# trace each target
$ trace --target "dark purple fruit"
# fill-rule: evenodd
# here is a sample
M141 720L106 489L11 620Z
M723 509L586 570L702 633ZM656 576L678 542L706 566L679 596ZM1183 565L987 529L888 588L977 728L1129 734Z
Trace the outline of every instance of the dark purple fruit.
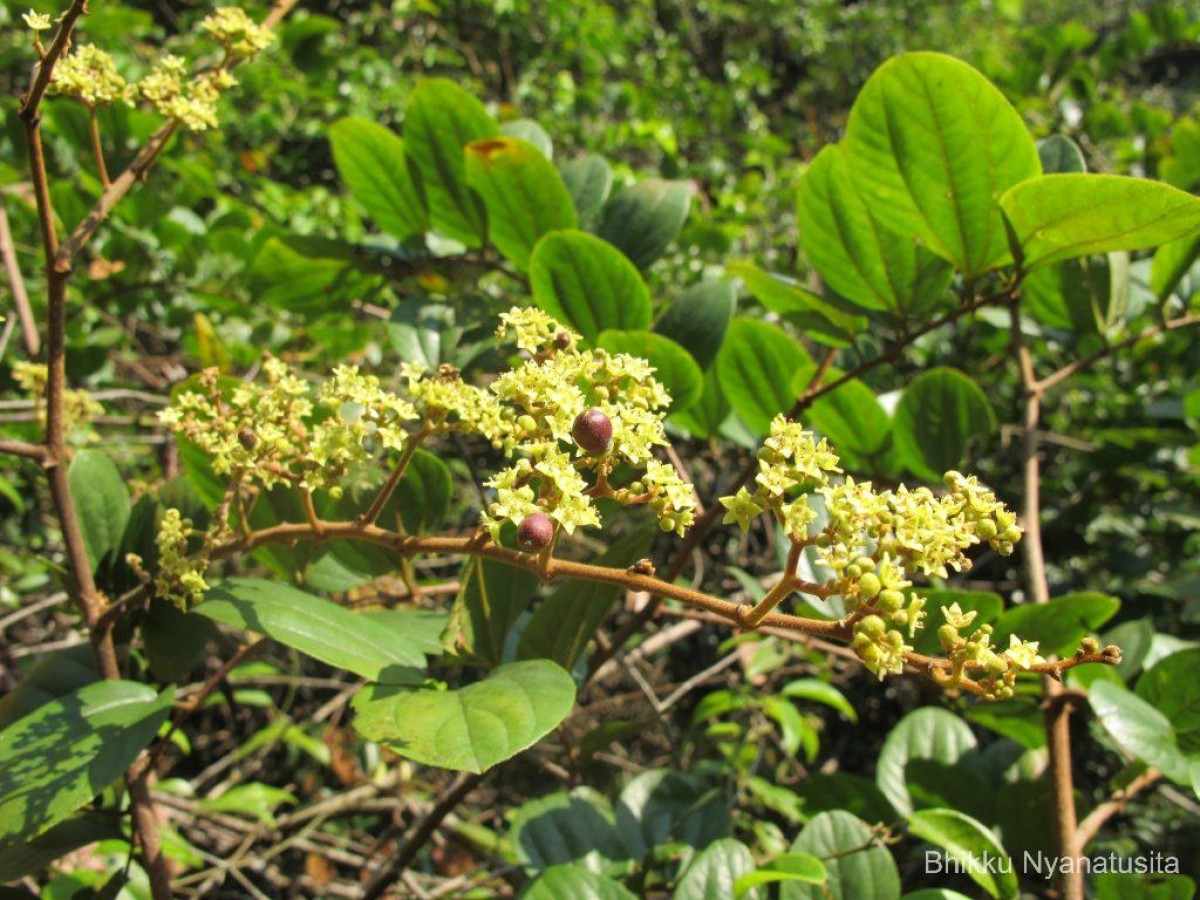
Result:
M238 434L238 439L244 449L248 451L253 450L258 442L256 434L250 428L242 428Z
M607 415L597 408L590 408L581 413L575 420L572 427L572 436L579 447L589 454L598 455L607 452L612 445L613 429L612 423Z
M516 537L519 548L529 552L538 552L549 546L554 536L554 526L549 516L541 512L536 512L524 518L518 527Z

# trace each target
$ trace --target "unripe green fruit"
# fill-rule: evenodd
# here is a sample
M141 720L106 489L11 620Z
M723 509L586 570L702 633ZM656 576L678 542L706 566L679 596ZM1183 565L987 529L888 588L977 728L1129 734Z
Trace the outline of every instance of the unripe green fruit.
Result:
M874 597L882 590L882 584L878 576L871 571L861 576L859 583L860 591L860 596L865 599L869 599Z
M572 427L572 436L578 446L586 452L593 455L603 454L609 450L612 444L613 430L612 422L607 415L597 408L590 408L581 413L575 420Z
M876 640L884 635L886 628L886 624L881 617L874 615L870 615L862 619L858 624L856 629L858 633L871 640Z
M531 552L538 552L548 547L553 539L555 530L553 522L546 513L536 512L523 519L517 529L517 542L521 549Z
M904 595L900 591L894 590L881 591L875 605L882 611L890 613L899 610L904 604Z
M978 536L983 540L988 541L997 535L997 528L994 522L989 519L984 519L979 522L976 528Z
M524 414L517 419L517 424L523 431L532 432L537 430L537 422L532 415Z

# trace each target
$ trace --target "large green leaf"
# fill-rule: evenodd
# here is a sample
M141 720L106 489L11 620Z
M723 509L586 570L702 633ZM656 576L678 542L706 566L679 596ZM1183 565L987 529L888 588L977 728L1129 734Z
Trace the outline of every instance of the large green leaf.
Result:
M0 732L0 850L35 837L73 813L120 776L155 735L171 709L171 690L159 694L149 686L125 681L108 681L90 685L46 703Z
M899 55L878 68L858 95L850 115L845 142L849 172L862 200L886 228L903 236L918 236L970 278L1011 259L997 200L1005 190L1041 173L1036 147L1017 111L985 77L964 62L940 54L922 52Z
M868 823L889 823L896 819L896 812L874 782L868 778L843 771L830 774L812 772L797 787L797 795L802 799L804 813L810 817L822 812L839 810L848 812Z
M606 330L599 335L598 346L613 353L623 353L648 360L655 369L655 377L664 385L671 397L670 412L676 412L689 408L701 395L703 388L703 373L691 354L670 338L651 331L624 331Z
M533 248L542 236L554 230L575 228L578 223L571 196L553 164L532 144L514 137L496 137L467 143L465 168L467 183L482 199L486 212L488 238L505 257L523 270L527 267Z
M80 644L44 653L32 668L24 672L16 687L0 698L0 730L52 700L64 696L98 680L99 676L94 651L90 644Z
M914 474L932 481L940 481L946 471L957 468L963 462L969 442L987 437L995 428L994 415L986 395L976 382L964 373L948 368L933 368L918 376L905 390L895 411L894 432L896 444L908 467Z
M850 813L841 810L821 813L810 821L790 848L792 853L808 854L824 861L827 883L818 886L786 881L780 888L781 900L855 900L868 897L874 900L898 900L901 891L899 874L888 850L875 842L870 828Z
M1088 694L1088 700L1098 721L1122 749L1163 772L1167 777L1185 786L1192 787L1193 767L1197 765L1197 757L1188 757L1180 748L1172 722L1152 705L1124 687L1107 681L1093 683Z
M408 689L394 685L368 684L354 699L356 729L368 739L381 742L397 753L416 762L454 770L480 773L528 748L554 729L571 711L575 697L575 683L566 670L550 660L540 659L503 665L495 669L483 680L454 691L431 688Z
M612 169L604 158L595 154L587 154L559 166L561 176L572 198L579 222L585 227L590 226L599 215L609 196L613 180Z
M842 384L835 390L817 399L805 414L806 421L827 436L843 459L853 468L879 470L882 457L892 444L892 422L873 391L862 382L855 379Z
M1193 235L1200 229L1200 199L1163 183L1125 176L1084 174L1055 174L1033 179L1010 189L999 199L1016 241L1021 249L1023 265L1027 270L1059 261L1108 251L1145 249Z
M1192 900L1196 893L1196 883L1186 875L1147 874L1108 872L1094 874L1095 900Z
M120 840L123 836L120 818L116 811L108 812L89 811L62 821L39 836L29 840L25 840L0 852L0 883L15 881L23 876L34 874L65 855L84 846L103 840Z
M673 417L673 422L698 438L710 438L717 434L722 424L729 417L730 407L720 384L717 368L714 364L705 373L701 396L689 409L676 413Z
M522 632L517 651L518 659L550 658L569 669L573 667L602 621L622 592L620 588L595 582L567 581L556 589L540 603ZM657 529L653 522L647 522L611 547L594 561L597 565L624 568L646 555Z
M1016 898L1019 894L1019 884L1012 861L1005 850L989 829L976 820L954 809L933 809L915 812L908 818L908 830L911 835L940 847L979 885L993 898Z
M503 660L506 641L519 616L527 609L538 586L538 577L529 571L486 559L475 558L468 561L464 567L460 588L453 605L444 639L450 651L461 659L497 666Z
M687 350L702 369L707 369L715 358L724 339L736 306L736 293L733 283L727 280L701 281L687 289L674 300L655 324L654 331L670 338Z
M738 878L755 870L756 863L748 848L739 841L731 838L723 838L712 843L701 852L696 854L683 872L673 895L673 900L706 900L735 896L734 885ZM756 899L762 896L762 892L754 890L742 895Z
M94 572L108 555L120 545L130 514L131 507L129 491L124 477L108 455L98 450L85 449L79 452L71 462L68 472L68 481L91 567Z
M801 371L812 371L815 366L808 354L794 339L777 326L762 321L735 317L717 359L716 366L722 391L738 415L757 434L767 434L771 421L777 414L789 412L797 397L793 385Z
M1157 298L1164 301L1173 293L1200 257L1200 232L1161 245L1156 251L1152 260L1150 284L1151 289Z
M876 767L876 781L884 795L900 813L907 815L913 812L913 799L909 793L906 769L912 760L932 760L948 766L957 763L962 755L976 746L976 741L969 727L962 719L943 709L935 707L924 707L909 713L890 732L880 752Z
M1136 694L1164 714L1173 723L1181 748L1190 753L1200 753L1200 647L1174 653L1159 661L1137 681Z
M844 297L868 309L884 310L906 318L935 304L947 290L953 273L951 266L930 251L916 234L898 234L884 227L856 190L843 147L833 144L820 152L804 175L799 188L798 223L802 249L828 285Z
M420 188L407 166L403 140L389 129L367 119L356 117L344 117L330 127L330 138L334 160L339 176L354 197L370 215L381 229L402 241L424 233L428 218Z
M618 882L573 865L562 865L546 870L535 880L521 896L523 900L562 900L566 898L573 900L635 900L635 896Z
M732 825L728 801L714 782L697 775L660 768L646 771L634 777L621 792L616 811L617 826L632 857L639 858L665 842L676 841L700 848L729 835Z
M468 186L465 169L464 148L469 142L499 136L499 127L476 98L448 79L434 78L420 82L411 97L405 113L404 132L406 154L419 173L429 207L433 226L447 235L471 247L478 246L485 232L484 207Z
M575 329L590 341L595 341L604 329L648 329L651 323L651 302L648 289L634 265L612 244L581 231L567 230L548 234L535 246L530 262L530 279L533 298L536 305Z
M568 792L554 793L525 803L514 812L509 840L520 862L538 871L583 859L593 854L607 860L625 859L626 851L616 827L613 810L606 799L589 788L581 787Z
M688 182L648 178L622 190L606 204L598 230L598 235L623 251L638 268L645 268L659 258L682 229L690 207L691 187Z
M1027 604L1007 609L994 623L993 641L999 646L1007 647L1010 634L1015 634L1023 640L1038 641L1041 655L1068 655L1074 653L1084 637L1099 630L1120 608L1120 602L1117 598L1097 592L1079 592L1058 597L1045 604Z
M380 630L372 621L324 599L283 584L252 578L231 578L214 585L193 612L232 626L262 634L324 662L373 680L397 683L412 683L423 678L425 658L419 646L405 634Z
M164 683L182 681L199 662L209 640L215 636L216 630L211 619L189 612L185 612L168 600L154 600L142 624L141 630L150 671L157 680Z
M1064 135L1054 134L1037 142L1037 150L1043 173L1048 174L1077 173L1086 172L1086 165L1082 152L1076 143Z

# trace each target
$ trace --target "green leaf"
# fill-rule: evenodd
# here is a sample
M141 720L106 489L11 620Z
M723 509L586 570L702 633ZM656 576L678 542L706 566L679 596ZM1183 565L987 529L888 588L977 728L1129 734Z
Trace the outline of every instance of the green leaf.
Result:
M68 470L69 487L83 536L89 562L93 571L97 570L106 557L120 545L130 514L131 507L130 496L125 479L108 455L98 450L85 449L77 453Z
M976 740L969 727L962 719L943 709L935 707L924 707L909 713L890 732L881 749L876 768L876 781L884 795L901 815L910 815L913 810L913 800L909 793L906 769L911 760L932 760L948 766L956 763L962 755L976 746Z
M757 887L773 883L790 882L819 885L826 881L826 872L824 864L817 857L806 854L789 853L780 855L764 866L754 871L738 877L734 884L733 897L755 896L754 892ZM708 896L729 896L712 894Z
M615 825L615 817L608 800L589 788L581 787L568 792L558 792L527 802L514 812L509 840L519 862L538 871L583 859L593 854L608 860L625 859L625 849Z
M461 660L498 666L503 660L505 643L518 618L529 606L538 585L538 577L529 571L486 559L476 558L468 561L464 568L459 591L452 607L444 639L448 650Z
M150 604L149 611L141 626L147 660L153 677L163 683L182 681L200 661L208 641L215 636L216 630L211 620L195 613L185 613L171 602L157 599Z
M425 658L419 647L404 634L381 631L371 621L329 601L285 585L255 578L231 578L214 585L192 612L235 627L262 634L324 662L373 680L408 684L423 677Z
M434 78L420 82L410 98L404 121L404 134L407 157L419 173L428 203L433 226L448 236L470 247L478 247L485 232L484 211L481 202L472 192L466 180L464 148L469 142L499 136L499 127L477 99L448 79Z
M149 686L125 681L107 681L87 686L45 704L0 732L0 850L34 838L70 815L116 780L153 738L171 709L172 691L159 694Z
M950 265L929 250L916 234L898 234L886 228L863 200L855 186L845 148L833 144L821 151L807 170L799 186L798 224L802 249L828 285L844 297L865 308L889 312L904 319L931 307L943 296L954 273Z
M1004 226L996 201L1004 190L1041 174L1036 148L1018 112L986 78L964 62L941 54L922 52L899 55L878 68L858 95L851 112L845 139L848 167L863 202L886 228L901 235L919 237L928 242L929 248L951 262L968 278L1011 260Z
M622 593L620 588L595 582L567 581L557 588L539 604L522 633L517 650L518 659L550 658L568 669L573 668L597 628ZM657 531L655 522L647 522L611 547L594 561L596 565L624 568L646 555Z
M965 870L969 877L994 898L1014 898L1019 896L1019 884L1011 859L992 833L978 821L953 809L935 809L915 812L908 818L908 830L911 835L940 847Z
M37 837L12 846L0 852L0 883L15 881L27 875L35 874L56 860L79 848L99 841L120 840L123 836L119 816L114 812L88 812L66 819Z
M1008 190L1000 199L1014 239L1021 248L1023 268L1029 270L1062 260L1111 251L1144 249L1193 235L1200 229L1200 199L1162 183L1125 176L1084 174L1060 174L1033 179Z
M995 419L986 395L976 382L965 374L953 369L939 367L928 370L911 382L905 390L895 411L894 432L896 446L913 474L931 481L940 481L946 471L959 467L965 458L968 442L989 436L995 430Z
M1122 749L1148 764L1157 768L1174 781L1188 787L1192 785L1192 764L1180 749L1172 722L1162 713L1149 703L1122 686L1109 682L1096 682L1089 690L1088 699L1098 721Z
M715 436L730 413L730 407L720 384L717 366L713 365L705 372L700 398L688 409L675 414L672 421L695 437L708 438Z
M431 688L408 689L394 685L367 684L354 699L355 727L367 739L381 742L395 752L416 762L453 770L480 773L530 747L555 728L570 713L575 699L575 684L568 672L551 660L541 659L507 664L496 668L483 680L454 691Z
M233 787L216 797L206 797L197 805L197 809L213 811L243 814L271 827L276 826L274 812L280 805L297 803L296 798L288 791L260 782L250 782Z
M729 805L723 793L710 781L699 776L661 768L648 770L634 777L621 792L616 812L617 825L631 856L639 859L654 848L671 841L681 842L697 848L706 847L714 841L728 836L732 828Z
M1164 301L1173 293L1192 266L1200 256L1200 234L1181 238L1162 244L1156 251L1152 260L1150 286L1155 296Z
M916 592L927 599L927 617L925 627L918 631L913 641L914 649L919 653L938 655L944 653L937 635L937 630L945 621L942 609L956 603L964 613L976 611L973 627L994 622L1003 610L1004 601L999 595L991 592L948 589L922 589Z
M560 166L561 176L572 198L579 222L585 227L590 226L597 218L608 199L613 180L612 169L604 158L595 154L587 154Z
M1016 696L1008 700L978 703L967 710L966 715L968 719L1018 743L1029 749L1037 749L1045 746L1044 715L1036 698Z
M1055 134L1037 142L1037 150L1043 174L1086 173L1086 164L1081 150L1073 140L1061 134Z
M658 333L647 331L624 331L606 330L600 334L596 345L612 353L623 353L648 360L655 369L654 377L662 383L672 398L669 410L676 412L689 408L701 395L703 388L703 373L691 354L673 340Z
M1083 638L1095 632L1119 610L1120 602L1117 598L1097 592L1080 592L1055 598L1045 604L1027 604L1007 609L994 623L993 644L1002 648L1008 646L1009 636L1013 634L1024 640L1039 642L1039 653L1044 656L1056 655L1065 656L1075 652Z
M748 292L766 308L793 321L813 339L832 346L846 346L853 340L853 336L866 328L867 321L864 317L843 311L832 303L797 285L765 271L750 263L741 262L727 265L726 271L742 280Z
M746 895L736 893L735 884L740 877L754 871L756 863L748 848L740 842L731 838L725 838L716 841L694 856L684 871L672 896L674 900L705 900ZM761 897L761 892L753 892L752 897Z
M870 828L850 813L843 811L823 812L810 821L790 848L792 853L812 855L824 861L826 882L818 887L787 881L780 886L780 900L856 900L869 897L873 900L898 900L901 890L898 872L888 850L874 842Z
M797 788L797 793L802 800L804 812L809 818L821 812L840 810L848 812L868 823L887 823L896 819L896 813L873 780L846 772L827 774L814 772L801 781Z
M534 249L530 262L530 280L534 304L573 328L590 341L595 341L604 329L645 330L651 325L651 303L649 291L636 268L617 248L605 241L581 231L568 230L551 233L540 240Z
M1173 653L1155 664L1139 679L1136 688L1137 696L1149 703L1170 720L1176 732L1180 747L1187 753L1200 753L1200 647Z
M768 433L771 421L777 414L789 412L796 400L793 384L799 372L815 370L815 365L804 349L778 326L747 318L734 318L717 359L716 366L722 391L746 425L760 435Z
M648 178L620 191L606 204L597 233L625 253L638 268L644 269L660 257L681 231L689 211L692 188L688 182Z
M1191 878L1181 875L1124 873L1114 872L1104 872L1093 875L1093 884L1095 892L1095 900L1192 900L1196 892L1196 884Z
M842 384L835 390L817 399L810 407L806 415L807 422L828 438L846 463L856 469L878 470L884 455L892 444L892 422L873 391L859 380L855 379Z
M674 300L655 324L654 331L673 340L689 352L701 369L707 369L716 357L733 316L736 303L736 293L733 283L727 280L701 281L687 289Z
M345 116L330 127L330 138L334 160L339 176L351 193L381 229L402 241L423 234L427 227L427 213L419 185L414 180L407 166L403 140L388 128L363 118Z
M926 888L921 890L910 892L904 895L903 900L972 900L965 895L955 891L947 889Z
M619 883L577 866L565 865L551 868L542 873L521 896L523 900L562 900L567 897L573 900L635 900L635 896Z
M857 722L857 715L853 707L841 692L835 687L827 682L813 678L806 678L792 681L786 684L780 692L782 696L819 703L836 710L851 722Z
M51 651L41 656L33 667L27 671L13 689L0 698L0 730L31 713L49 701L66 695L100 679L93 647L88 643Z
M575 228L578 222L570 194L552 163L532 144L514 137L495 137L466 144L465 172L468 186L477 192L485 207L488 238L504 256L522 270L526 268L533 248L542 236L553 230Z

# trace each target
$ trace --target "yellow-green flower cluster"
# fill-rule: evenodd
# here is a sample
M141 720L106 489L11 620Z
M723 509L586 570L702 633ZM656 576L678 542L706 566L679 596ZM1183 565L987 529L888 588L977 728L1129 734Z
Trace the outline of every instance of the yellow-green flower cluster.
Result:
M189 552L188 543L193 531L191 520L183 518L178 509L169 508L164 513L160 521L156 538L158 561L155 583L155 592L157 597L173 603L185 610L192 604L199 601L209 586L203 577L209 563L205 554L193 554Z
M610 496L622 503L648 503L664 529L682 535L694 520L695 499L692 489L671 467L653 458L654 447L667 445L663 419L671 398L647 361L625 354L616 354L600 349L580 349L579 336L539 309L517 308L502 315L497 339L513 341L526 357L518 366L497 376L490 389L501 406L495 419L496 433L487 435L517 462L492 480L498 499L483 512L483 524L496 535L505 520L516 521L541 508L569 533L578 527L601 524L591 495ZM612 424L611 446L602 454L592 455L574 443L571 430L577 418L587 410L599 410ZM619 463L641 470L627 486L615 490L607 480ZM589 487L581 472L595 472L596 488ZM547 450L565 444L570 450Z
M44 402L48 378L48 370L45 364L19 360L12 363L12 375L17 384L33 396L36 410L40 420L44 425L46 413ZM63 396L63 415L64 425L67 431L80 426L85 426L104 413L103 406L92 398L91 394L85 390L67 388Z
M422 417L446 428L482 435L499 449L503 444L503 438L506 428L504 413L498 400L486 389L464 382L456 367L445 365L432 372L422 365L407 363L401 366L401 374L405 382L408 396L416 412Z
M191 79L185 60L169 54L161 58L149 74L136 84L130 94L130 99L144 100L164 117L178 120L183 126L193 131L203 131L218 126L216 107L221 91L237 84L232 74L222 68L203 73Z
M992 644L992 629L990 625L981 625L965 636L961 634L971 628L977 615L976 611L964 612L957 602L941 609L945 622L938 630L939 640L953 667L948 682L952 685L960 682L965 674L971 674L979 681L988 695L994 699L1005 699L1013 695L1013 686L1018 672L1027 670L1046 661L1038 654L1039 642L1022 641L1017 635L1010 635L1008 648L998 652Z
M253 55L269 46L273 38L271 30L257 24L240 7L220 7L200 22L200 29L210 34L216 42L220 44L231 58L241 58Z
M90 107L103 106L123 99L126 92L126 80L117 72L115 63L110 54L92 45L85 45L77 48L61 59L53 69L49 90L51 94L75 97Z

